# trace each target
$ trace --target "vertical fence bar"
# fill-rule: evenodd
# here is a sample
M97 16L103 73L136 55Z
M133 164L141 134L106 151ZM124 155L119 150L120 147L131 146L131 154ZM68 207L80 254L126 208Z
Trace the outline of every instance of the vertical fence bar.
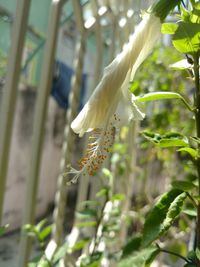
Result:
M35 108L35 112L33 130L32 150L31 154L31 158L28 175L27 188L25 202L25 211L23 217L23 224L30 223L34 222L37 191L42 153L44 134L45 124L45 120L48 106L48 102L53 74L54 61L56 45L62 2L62 0L53 0L51 4L47 36L47 41L45 45L43 65L42 64L41 78L37 94L37 99ZM22 232L21 236L19 256L19 267L23 267L27 266L28 257L31 245L31 241L29 237Z
M12 129L14 118L14 113L16 104L16 100L18 84L20 75L20 71L23 49L24 44L29 12L30 4L30 0L18 0L17 2L16 13L12 31L12 35L11 46L9 54L7 72L5 85L3 90L3 94L1 110L0 115L0 223L1 223L3 208L4 196L6 180L8 165L10 145L11 141Z
M85 51L86 38L81 7L79 0L73 0L73 5L78 29L80 33L80 39L77 44L76 48L76 52L73 66L75 73L72 79L71 84L71 90L69 98L69 108L66 114L66 125L64 133L64 138L62 150L62 156L60 164L60 174L58 178L58 188L56 194L55 201L54 220L54 224L52 234L52 242L56 243L54 246L54 248L62 243L63 235L64 212L66 205L67 192L66 179L63 174L67 165L71 164L71 158L73 150L74 144L74 138L75 136L70 126L72 121L76 117L80 100L80 93L82 76ZM53 252L49 253L53 255Z
M85 38L83 35L77 45L74 67L75 73L72 79L71 87L71 91L69 99L70 108L68 110L66 115L66 119L67 123L65 129L64 136L64 140L62 150L62 158L60 164L60 174L58 178L58 187L56 195L55 202L56 206L54 212L54 217L53 238L57 245L61 244L63 236L63 230L64 216L66 204L67 193L66 178L63 177L63 174L67 165L71 164L71 156L73 151L74 143L74 138L75 136L70 126L71 123L77 114L80 97L81 80L83 68L83 62L85 51Z

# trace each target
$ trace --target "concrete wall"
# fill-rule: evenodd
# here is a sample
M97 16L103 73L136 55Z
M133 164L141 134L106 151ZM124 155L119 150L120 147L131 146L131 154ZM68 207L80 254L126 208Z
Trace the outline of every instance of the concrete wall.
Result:
M3 224L10 223L10 230L18 228L21 225L26 191L26 184L28 172L31 163L30 159L33 122L34 109L37 95L37 90L33 88L27 88L23 89L19 89L18 94L12 139L7 182L5 196L3 222ZM59 171L59 165L61 154L62 136L65 119L64 111L60 109L52 97L49 97L49 104L48 113L45 125L45 135L39 184L37 200L37 217L43 215L48 209L49 204L53 202L56 188L57 178ZM61 28L59 32L57 54L57 58L72 67L72 65L74 54L75 40L68 38L63 34L64 28ZM88 74L88 89L92 83L95 58L91 51L87 51L85 61L84 72ZM0 91L0 99L2 98L1 89ZM61 122L59 125L59 118Z

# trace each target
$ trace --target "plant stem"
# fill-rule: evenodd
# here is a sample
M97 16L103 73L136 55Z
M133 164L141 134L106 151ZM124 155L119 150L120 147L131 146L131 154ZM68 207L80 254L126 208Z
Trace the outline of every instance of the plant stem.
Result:
M177 257L182 259L183 260L188 263L191 263L188 259L181 255L175 252L166 250L167 249L163 249L159 247L161 253L162 252L166 253L172 255L173 255Z
M187 192L186 193L188 197L191 201L196 209L198 206L196 202L191 195Z
M197 137L200 138L200 91L199 72L199 56L197 52L194 57L194 70L195 84L196 90L195 101L196 111L195 109L196 128ZM196 231L197 236L196 241L197 241L196 245L200 250L200 200L198 200L197 215L197 227ZM198 192L200 198L200 158L198 157L196 164L198 179ZM200 267L200 260L197 259L197 267ZM198 156L200 152L200 144L198 144Z

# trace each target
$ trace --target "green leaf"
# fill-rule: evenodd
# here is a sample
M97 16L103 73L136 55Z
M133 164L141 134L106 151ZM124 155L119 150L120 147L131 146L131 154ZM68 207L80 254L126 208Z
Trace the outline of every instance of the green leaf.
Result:
M142 96L137 97L137 99L139 102L143 102L159 100L168 99L182 99L182 96L180 94L172 92L164 92L160 91L162 92L156 92L148 93Z
M142 239L141 235L137 235L139 236L136 236L130 240L128 242L123 248L122 253L122 258L125 257L126 257L131 254L135 251L139 250L139 249L141 245L141 241Z
M190 137L190 139L198 144L200 144L200 138L196 137Z
M0 236L4 235L6 231L9 226L9 224L7 224L3 226L0 226Z
M174 63L175 64L171 64L169 67L173 69L180 70L192 69L192 65L189 63L187 59L183 59L179 61Z
M195 252L198 260L200 260L200 249L198 248L196 248Z
M81 260L81 265L79 266L84 267L98 267L100 266L100 262L102 257L102 252L96 252L91 255L87 256Z
M166 92L160 91L162 92L158 92L148 93L142 96L138 96L137 99L137 101L142 102L154 101L158 100L171 99L180 99L189 110L191 111L193 110L189 103L188 103L184 97L177 93L171 92Z
M44 219L40 221L35 227L36 231L39 231L37 232L41 231L41 230L45 225L46 223L47 225L47 219Z
M92 218L96 217L97 215L97 211L94 209L89 208L85 208L84 210L77 212L76 211L77 218L83 219Z
M162 34L174 34L178 27L178 24L172 23L163 23L161 29Z
M50 225L46 227L39 233L39 239L43 241L44 239L48 237L51 233L52 227L52 225Z
M192 189L196 187L197 186L193 183L188 181L180 180L178 181L173 181L172 184L173 187L183 191L187 191L186 192L191 190Z
M161 22L165 21L164 20L170 12L172 10L179 4L180 4L181 0L158 0L156 1L155 1L150 10L150 12L154 13L156 17L160 18Z
M196 159L198 156L198 152L194 149L189 147L186 147L178 149L178 151L183 152L185 152L189 154L192 158Z
M195 209L191 207L192 208L185 208L183 209L183 213L184 213L192 217L197 217L197 213L196 209Z
M122 259L117 265L117 267L149 267L152 262L159 252L159 251L158 247L154 246L150 246L150 247L143 249L142 250L138 252L134 252L133 254L128 257Z
M157 133L153 133L148 131L145 131L142 133L144 137L158 146L163 148L172 147L183 146L181 147L188 146L188 141L187 137L184 136L178 133L172 132L164 134L166 135L161 135Z
M53 257L53 262L54 264L66 255L66 253L67 253L69 252L71 248L70 249L68 243L66 243L60 247L56 252Z
M97 222L95 221L84 221L86 222L82 222L76 223L76 226L80 228L92 227L96 226Z
M157 239L167 231L174 222L175 220L178 216L181 211L183 204L184 201L187 195L180 190L176 189L173 189L167 193L163 194L160 199L156 204L154 207L147 216L144 226L142 241L142 246L146 246L150 244L155 240Z
M121 194L115 194L111 197L111 201L116 201L114 200L123 201L125 199L125 195Z
M41 259L41 260L37 266L38 267L50 267L51 266L49 262L45 259Z
M83 249L87 243L88 243L90 239L83 239L77 242L76 243L72 248L72 251L75 251Z
M108 188L104 188L102 189L98 192L96 193L96 197L99 198L107 195L108 193Z
M200 24L196 23L186 22L182 21L181 23L180 21L178 28L174 34L172 42L174 46L178 51L182 53L186 53L193 54L194 52L198 52L200 48Z

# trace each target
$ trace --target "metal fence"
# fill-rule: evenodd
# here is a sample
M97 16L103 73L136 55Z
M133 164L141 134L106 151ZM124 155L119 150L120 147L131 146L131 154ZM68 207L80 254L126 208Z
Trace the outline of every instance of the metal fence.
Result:
M55 198L55 208L53 216L54 224L52 235L52 239L49 246L50 254L53 254L55 250L63 241L63 230L64 212L66 204L67 192L66 184L62 175L67 164L71 162L71 157L73 152L74 136L70 128L70 123L75 117L77 113L80 96L80 87L88 36L92 30L95 33L97 53L94 75L94 88L101 76L103 64L103 55L105 42L103 34L103 30L100 21L106 13L112 26L112 36L109 55L111 60L118 50L116 39L121 39L120 47L127 39L129 34L132 30L130 22L121 32L118 23L121 17L125 17L129 8L133 6L133 1L120 1L122 9L118 9L110 5L110 1L101 1L106 11L103 15L99 12L100 9L99 2L95 0L90 1L95 22L90 28L86 29L83 14L83 10L79 0L72 1L77 30L77 43L75 53L73 68L75 70L73 78L71 82L71 92L69 98L69 107L66 113L66 124L62 149L62 155L60 165L60 173L57 178L57 190ZM60 19L62 14L62 8L65 3L65 0L52 0L50 10L48 28L41 71L41 77L37 93L37 98L34 110L33 135L31 146L31 153L30 158L27 162L28 166L28 172L26 184L25 202L22 223L22 225L29 223L34 223L35 219L36 200L37 194L42 153L42 149L44 141L44 133L48 102L52 80L54 63ZM7 75L1 96L0 127L0 220L2 220L5 188L9 162L11 141L17 96L24 45L27 28L31 1L29 0L18 0L12 31L12 38L8 61ZM18 267L28 266L27 265L31 248L31 242L30 238L22 233L20 241ZM90 182L89 177L80 181L80 187L85 189L78 191L78 202L87 198L87 189ZM93 183L94 193L97 189ZM126 210L128 204L126 202ZM130 189L125 188L126 191Z

